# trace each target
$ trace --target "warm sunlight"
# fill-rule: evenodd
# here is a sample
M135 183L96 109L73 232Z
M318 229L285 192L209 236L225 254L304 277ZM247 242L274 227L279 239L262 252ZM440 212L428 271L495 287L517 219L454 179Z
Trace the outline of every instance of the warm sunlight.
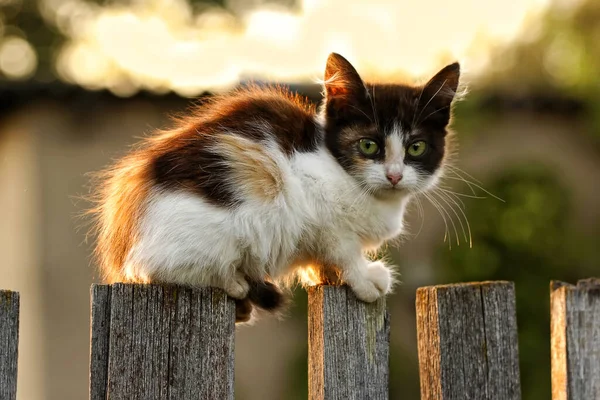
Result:
M126 6L93 6L81 0L62 2L46 0L46 11L71 38L60 54L57 66L62 77L69 81L91 88L107 87L119 95L129 95L142 88L157 91L173 90L182 95L195 95L205 90L221 90L229 88L244 79L264 79L288 82L309 82L320 78L326 55L332 51L340 52L358 67L366 77L396 79L406 75L421 77L431 72L443 63L457 59L461 60L467 72L475 75L485 67L491 46L515 39L526 20L545 8L551 0L458 0L451 2L432 0L412 1L380 0L349 2L342 0L305 0L297 10L263 6L257 9L235 9L237 3L231 5L238 18L220 8L208 8L196 13L185 0L155 0Z
M318 271L311 266L307 266L302 268L298 269L298 278L301 284L305 286L315 286L323 282Z

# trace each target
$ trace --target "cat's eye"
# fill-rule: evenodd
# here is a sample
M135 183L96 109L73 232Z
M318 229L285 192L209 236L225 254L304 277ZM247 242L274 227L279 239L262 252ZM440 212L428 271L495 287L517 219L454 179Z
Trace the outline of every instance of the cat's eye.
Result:
M416 141L409 145L409 146L407 150L408 154L413 157L419 157L426 153L426 149L427 151L427 146L426 142L422 141Z
M373 156L379 153L379 146L375 141L368 139L361 139L358 144L359 151L366 156Z

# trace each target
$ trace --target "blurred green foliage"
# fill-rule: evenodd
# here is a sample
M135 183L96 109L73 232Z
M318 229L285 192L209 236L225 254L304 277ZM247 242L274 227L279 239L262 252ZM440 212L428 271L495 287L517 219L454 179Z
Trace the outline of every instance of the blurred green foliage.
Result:
M485 187L506 202L490 199L469 202L468 213L473 235L473 248L461 246L448 251L446 247L439 249L437 264L439 283L494 280L510 280L516 283L517 310L522 390L523 398L531 400L550 399L550 355L549 280L560 280L572 282L594 273L594 266L600 264L600 255L592 238L580 235L571 228L571 206L569 192L563 188L553 172L540 165L526 164L503 171Z
M533 92L568 93L585 97L595 94L600 86L600 76L597 72L600 68L600 7L600 2L593 0L581 0L575 5L569 2L556 2L546 10L542 18L530 21L519 38L502 49L497 50L486 75L488 81L492 86L509 91L522 93Z
M485 75L485 86L489 89L520 96L527 96L533 94L543 94L547 96L570 97L583 101L589 111L587 120L589 124L590 132L600 143L600 72L600 6L600 0L581 0L577 2L554 2L540 19L529 21L521 36L504 48L495 51Z

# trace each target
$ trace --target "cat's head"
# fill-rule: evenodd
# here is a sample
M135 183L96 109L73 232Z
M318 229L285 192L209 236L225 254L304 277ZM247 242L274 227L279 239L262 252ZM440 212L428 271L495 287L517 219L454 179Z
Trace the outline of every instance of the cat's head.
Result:
M435 185L439 177L447 148L446 139L452 104L459 84L460 68L458 63L448 65L422 86L413 86L394 84L365 84L353 66L343 56L333 53L328 58L325 74L325 98L322 111L327 147L343 168L366 190L376 195L390 195L423 191Z

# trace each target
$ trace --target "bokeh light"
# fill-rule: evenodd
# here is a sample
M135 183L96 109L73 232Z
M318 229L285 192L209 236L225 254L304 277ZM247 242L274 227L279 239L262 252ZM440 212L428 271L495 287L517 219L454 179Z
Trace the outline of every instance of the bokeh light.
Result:
M0 44L0 69L4 75L12 79L23 79L27 78L33 74L37 66L37 56L33 47L24 39L17 37L7 37Z
M370 79L397 79L408 76L424 77L443 63L460 59L468 71L475 75L486 66L489 50L493 44L507 42L513 39L528 16L542 11L550 0L500 1L459 0L452 2L426 0L418 2L387 0L349 2L342 0L306 0L293 9L272 5L254 6L234 1L226 2L227 9L213 6L196 10L185 0L158 0L98 6L79 0L45 0L44 12L69 39L60 52L58 71L65 80L88 87L106 87L118 92L120 84L132 89L170 89L182 95L192 96L206 90L225 90L248 78L292 82L311 82L321 77L324 60L329 52L336 51L345 55ZM88 68L90 60L98 60L98 67Z

